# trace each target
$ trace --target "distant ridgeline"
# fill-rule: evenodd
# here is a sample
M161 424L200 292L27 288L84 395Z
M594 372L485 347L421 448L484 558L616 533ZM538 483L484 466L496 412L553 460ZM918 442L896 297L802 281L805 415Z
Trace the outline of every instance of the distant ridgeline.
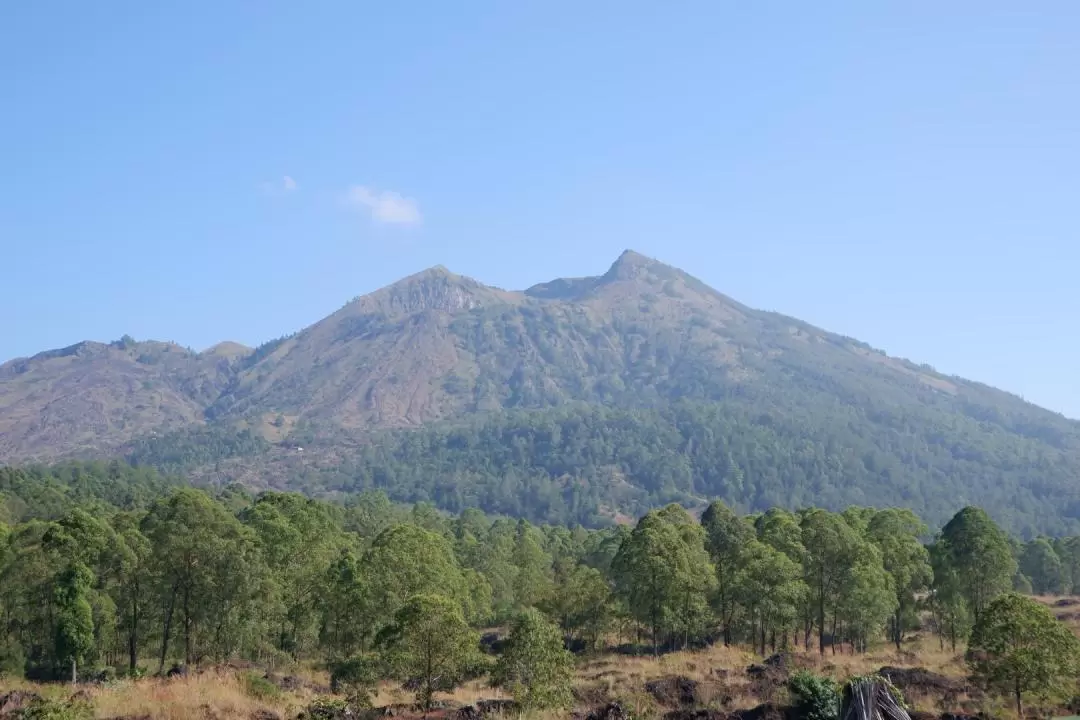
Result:
M236 432L210 425L141 439L133 443L126 460L172 473L198 472L198 478L228 483L229 471L213 471L225 459L274 484L317 496L379 489L398 502L429 502L454 513L470 507L538 522L603 526L618 516L636 516L671 501L695 508L717 497L745 512L816 506L836 511L851 505L910 508L933 524L942 524L961 506L977 502L1008 530L1023 538L1080 533L1080 486L1067 463L1019 448L1016 436L968 434L964 452L943 441L929 443L911 434L885 433L872 424L834 418L829 411L805 416L760 412L734 400L707 403L684 400L651 408L619 409L581 403L548 409L503 411L406 430L378 431L347 443L307 422L294 427L288 442L275 446L249 430ZM299 445L314 462L298 462L292 450ZM333 453L334 462L316 462L324 451ZM963 425L955 425L948 432L959 434Z
M496 289L437 266L354 300L307 328L252 349L227 341L198 353L171 343L127 338L107 344L89 341L0 364L0 463L119 457L206 484L285 488L317 496L380 488L398 502L429 501L452 513L468 507L545 522L593 525L629 520L672 500L698 510L717 497L743 512L814 505L837 511L850 505L907 507L937 526L965 505L978 504L1011 532L1023 538L1080 533L1080 424L989 386L940 373L790 317L747 307L677 269L628 250L601 276L555 280L518 292Z

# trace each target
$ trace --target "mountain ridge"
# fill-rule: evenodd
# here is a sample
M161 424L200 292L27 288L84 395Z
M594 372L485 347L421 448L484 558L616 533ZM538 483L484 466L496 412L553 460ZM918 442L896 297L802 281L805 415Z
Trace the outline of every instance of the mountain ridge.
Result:
M508 412L532 422L563 422L558 407L608 408L616 414L596 423L658 423L675 444L701 445L695 428L674 422L671 407L700 407L723 445L746 433L706 410L716 406L752 430L753 442L793 448L789 467L764 469L755 493L775 496L786 483L793 498L807 486L838 488L848 481L879 486L895 477L916 487L919 502L938 502L930 486L947 472L968 491L994 480L1015 490L1019 502L1042 507L1051 489L1080 508L1074 480L1080 476L1080 423L983 384L949 376L787 316L747 307L682 271L628 249L600 276L558 279L519 291L497 289L437 265L352 300L330 315L293 334L252 349L224 341L200 353L156 341L85 342L0 364L0 464L123 453L167 465L186 453L195 458L184 469L212 481L234 478L308 490L311 472L298 467L291 449L303 445L307 464L350 463L367 448L404 432L489 424ZM718 477L686 448L665 448L669 488L647 489L646 497L703 498L715 493L752 494ZM606 456L565 470L582 478L595 504L620 502L615 495L593 493L602 464L635 488L649 486L648 471L622 458ZM328 482L321 468L323 489L352 487L340 478ZM537 461L527 472L555 473L555 466ZM370 481L395 492L392 478ZM756 499L728 497L752 510ZM198 443L219 449L209 454L191 449ZM552 475L545 486L570 490ZM587 432L612 435L598 425ZM534 459L541 449L521 450ZM162 453L166 439L177 447Z

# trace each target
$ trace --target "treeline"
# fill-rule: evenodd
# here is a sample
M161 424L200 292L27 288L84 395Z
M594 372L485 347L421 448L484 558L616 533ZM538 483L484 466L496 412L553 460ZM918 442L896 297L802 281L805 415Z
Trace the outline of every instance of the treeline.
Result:
M541 522L595 526L610 522L612 509L635 517L666 503L696 504L716 496L745 512L762 512L772 507L796 508L815 505L839 512L850 504L908 507L934 525L943 525L956 510L976 499L1011 532L1025 538L1080 533L1080 502L1074 465L1056 449L1036 440L1002 432L978 434L969 420L949 427L894 409L874 413L875 424L853 413L832 422L834 406L803 413L773 410L766 403L748 405L745 398L709 403L681 401L654 408L624 409L578 406L490 414L473 421L385 433L375 437L352 458L328 471L314 471L291 478L298 489L352 491L381 487L398 501L430 501L454 513L471 506Z
M317 658L335 667L367 657L401 657L409 623L436 611L451 625L460 617L463 638L476 645L470 630L502 624L529 608L541 612L576 650L624 642L657 651L715 642L744 643L762 651L796 645L856 653L886 639L897 643L928 614L943 643L963 641L992 598L1015 588L1073 592L1080 583L1080 538L1013 542L983 511L970 507L957 514L927 546L928 528L909 510L852 508L838 514L819 509L741 516L717 501L697 520L676 504L648 512L635 525L586 530L492 517L471 509L450 517L423 503L407 509L372 491L336 505L283 492L250 496L235 487L211 494L110 465L88 465L67 474L73 487L99 488L97 478L115 476L89 504L55 478L45 478L69 504L59 514L27 512L0 525L0 672L53 678L79 667L111 667L134 673L239 658L270 664ZM4 488L34 486L35 471L3 470ZM126 477L133 487L154 486L155 497L118 490Z

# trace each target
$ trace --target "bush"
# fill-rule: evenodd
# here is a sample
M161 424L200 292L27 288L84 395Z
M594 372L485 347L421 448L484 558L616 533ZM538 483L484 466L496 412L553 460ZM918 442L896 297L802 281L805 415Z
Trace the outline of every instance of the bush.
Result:
M281 695L281 691L273 682L262 676L252 672L246 672L241 675L240 680L244 691L248 696L260 701L267 701L275 699Z
M24 676L26 660L21 644L10 638L0 639L0 678L5 679L21 678Z
M829 678L815 675L807 670L800 670L789 679L788 687L795 705L798 711L798 716L807 720L836 720L839 716L841 697L837 684Z
M351 704L361 707L370 707L372 700L372 694L378 679L378 670L375 660L367 656L357 656L333 665L330 679L332 692L346 695Z
M41 698L37 698L32 702L12 715L19 720L92 720L94 713L90 703L80 699L72 699L66 702Z
M300 715L300 720L344 720L355 715L355 711L347 700L325 696L321 696L314 699Z

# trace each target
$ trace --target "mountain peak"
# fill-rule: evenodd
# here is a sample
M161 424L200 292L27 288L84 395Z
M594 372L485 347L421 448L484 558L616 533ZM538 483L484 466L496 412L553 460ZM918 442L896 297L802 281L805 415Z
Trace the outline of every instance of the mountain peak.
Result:
M627 248L618 258L603 277L607 280L628 280L636 278L657 268L668 267L651 258Z
M495 301L511 299L509 294L484 285L473 279L453 272L442 265L437 265L407 277L372 293L357 299L358 307L366 311L376 310L393 315L408 314L425 310L437 310L451 313L472 308Z

